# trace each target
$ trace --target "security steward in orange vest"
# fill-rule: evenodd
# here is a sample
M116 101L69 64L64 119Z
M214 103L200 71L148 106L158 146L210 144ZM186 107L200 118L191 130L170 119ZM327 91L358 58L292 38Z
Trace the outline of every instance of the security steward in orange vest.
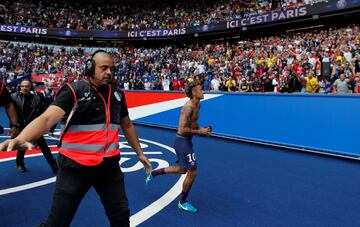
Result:
M102 50L95 52L86 63L85 74L89 77L89 81L78 81L61 88L55 100L45 112L31 123L14 139L3 142L0 146L0 150L11 150L16 144L31 149L33 144L29 143L40 136L49 128L65 116L68 117L63 127L59 147L59 155L58 159L59 169L54 192L51 210L46 222L40 226L69 226L80 202L90 188L94 187L100 198L111 226L129 226L129 213L128 202L125 191L124 177L119 165L120 156L119 141L119 128L120 126L128 142L136 153L147 172L151 171L151 164L141 149L136 131L129 117L124 94L121 90L116 90L111 83L115 69L112 55Z

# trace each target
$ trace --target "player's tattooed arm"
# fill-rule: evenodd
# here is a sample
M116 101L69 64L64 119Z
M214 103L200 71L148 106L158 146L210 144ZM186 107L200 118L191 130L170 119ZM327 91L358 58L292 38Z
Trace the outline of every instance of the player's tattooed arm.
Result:
M191 105L187 104L185 104L182 109L180 119L179 126L179 130L180 134L186 135L193 134L194 132L192 128L191 130L191 118L193 113L193 109L192 109Z

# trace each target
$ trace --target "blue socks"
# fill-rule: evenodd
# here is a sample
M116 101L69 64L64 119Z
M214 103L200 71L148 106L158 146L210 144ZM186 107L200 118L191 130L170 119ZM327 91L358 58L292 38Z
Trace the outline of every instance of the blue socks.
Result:
M160 168L162 169L157 169L153 171L152 172L151 174L154 178L156 176L165 174L165 168Z
M188 195L188 192L185 192L183 190L179 196L179 200L181 204L185 203Z

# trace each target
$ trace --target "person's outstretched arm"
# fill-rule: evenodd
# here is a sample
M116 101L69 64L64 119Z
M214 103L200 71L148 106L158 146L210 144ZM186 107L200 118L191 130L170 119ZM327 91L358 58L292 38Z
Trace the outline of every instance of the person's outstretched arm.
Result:
M59 107L52 104L44 113L34 120L22 130L22 131L16 138L7 140L0 144L0 151L12 151L16 145L32 150L33 146L31 142L37 139L42 135L57 122L65 115L65 111Z

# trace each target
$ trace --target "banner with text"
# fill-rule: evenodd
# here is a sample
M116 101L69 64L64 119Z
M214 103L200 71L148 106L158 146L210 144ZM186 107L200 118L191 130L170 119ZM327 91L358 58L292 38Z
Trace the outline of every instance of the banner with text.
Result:
M280 10L232 20L228 21L224 21L214 24L202 25L194 27L179 28L173 29L155 29L143 30L121 31L99 31L77 30L69 30L48 28L10 25L0 25L0 33L15 33L27 35L32 35L48 37L81 38L106 39L128 39L151 38L162 38L201 33L224 31L231 29L239 29L243 27L252 26L268 23L274 23L281 21L310 16L316 14L329 13L341 10L347 10L360 7L360 0L353 0L349 1L343 0L330 0L325 2L312 5L307 5L299 7L289 8L285 10ZM105 20L107 25L115 22L111 20Z

